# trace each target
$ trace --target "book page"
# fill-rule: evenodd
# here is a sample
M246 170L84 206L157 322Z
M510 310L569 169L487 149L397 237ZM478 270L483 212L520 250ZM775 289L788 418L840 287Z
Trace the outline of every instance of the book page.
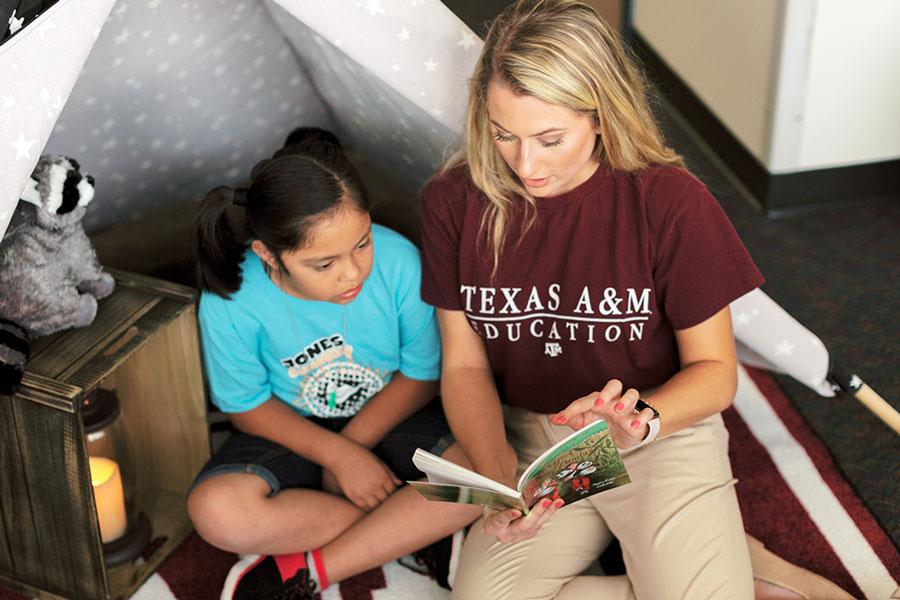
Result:
M453 484L445 484L416 481L410 481L409 484L425 497L430 500L480 505L502 510L514 508L527 512L527 508L520 495L512 496L479 488Z
M497 492L503 495L516 498L520 497L519 492L484 476L420 449L416 449L412 460L416 467L427 475L428 480L432 483L460 485L475 488L480 488L490 491Z
M629 483L630 479L618 451L608 431L606 422L602 420L592 423L562 440L542 454L522 475L518 485L528 507L544 497L552 499L562 498L567 505L591 495Z

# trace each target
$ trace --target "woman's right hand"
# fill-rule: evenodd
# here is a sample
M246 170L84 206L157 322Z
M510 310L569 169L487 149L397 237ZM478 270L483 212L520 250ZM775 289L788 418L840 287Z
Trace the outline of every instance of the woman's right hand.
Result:
M484 532L493 536L503 543L524 541L535 536L550 517L564 505L564 501L559 498L554 501L547 499L539 500L527 515L523 516L521 511L517 509L509 509L493 513L484 520Z
M332 473L344 496L359 508L367 512L373 510L391 494L401 483L394 473L368 449L351 441L347 440L334 455L334 460L325 468Z

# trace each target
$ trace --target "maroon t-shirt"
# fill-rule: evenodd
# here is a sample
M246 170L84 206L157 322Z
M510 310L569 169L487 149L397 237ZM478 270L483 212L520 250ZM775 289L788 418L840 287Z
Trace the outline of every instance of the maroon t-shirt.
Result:
M662 384L680 369L674 332L702 322L745 293L759 286L763 279L721 207L700 181L684 170L672 167L655 167L632 173L616 171L601 165L587 182L560 196L537 199L537 218L522 238L519 234L527 214L523 210L512 219L497 273L492 279L493 255L485 241L480 222L488 201L472 182L465 164L431 180L423 191L422 222L423 261L422 298L436 307L464 311L471 326L485 341L500 396L505 403L544 413L556 412L575 399L599 389L611 378L620 379L627 388L647 389Z

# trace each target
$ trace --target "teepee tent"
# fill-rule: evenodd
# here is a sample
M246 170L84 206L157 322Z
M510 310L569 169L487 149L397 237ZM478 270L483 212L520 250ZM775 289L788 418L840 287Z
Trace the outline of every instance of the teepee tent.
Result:
M5 230L25 181L42 152L74 156L98 182L97 196L84 222L89 233L141 219L155 211L196 199L214 185L240 182L253 164L276 149L293 127L302 124L326 125L347 140L403 193L402 204L411 205L417 188L436 167L460 127L466 78L479 49L477 37L440 2L337 2L204 0L200 1L61 0L0 45L0 134L0 159L6 167L0 175L0 233ZM395 209L398 219L412 220L414 216Z

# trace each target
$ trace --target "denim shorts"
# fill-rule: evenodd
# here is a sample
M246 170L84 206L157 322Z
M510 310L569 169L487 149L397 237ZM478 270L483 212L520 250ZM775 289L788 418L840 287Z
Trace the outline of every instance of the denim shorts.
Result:
M253 473L265 480L271 488L270 496L286 488L321 489L322 467L317 464L297 455L287 448L263 438L237 432L229 438L200 471L191 486L191 490L203 481L212 477L229 473ZM439 455L454 441L438 398L410 417L385 436L371 451L388 466L401 481L420 479L424 475L412 464L412 455L418 447ZM338 433L352 418L331 418L305 417L311 422Z

